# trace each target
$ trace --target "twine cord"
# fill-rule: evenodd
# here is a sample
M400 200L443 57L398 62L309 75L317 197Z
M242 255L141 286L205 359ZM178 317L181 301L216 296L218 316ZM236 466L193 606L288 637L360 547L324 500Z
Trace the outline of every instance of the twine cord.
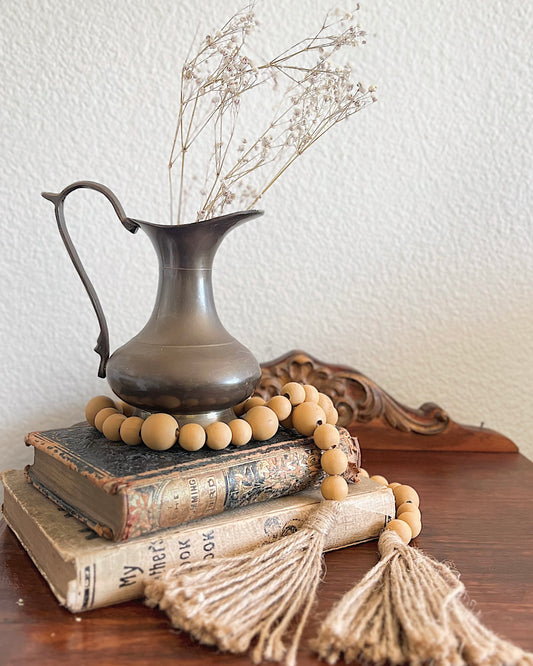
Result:
M274 542L265 544L240 555L218 559L213 562L193 563L169 570L161 579L149 581L145 588L146 602L149 606L158 606L167 613L174 627L188 631L200 642L234 653L245 652L255 640L252 657L256 664L264 660L284 661L289 666L295 666L297 652L304 627L315 599L323 568L323 553L325 537L338 514L340 502L327 500L320 503L303 528ZM288 646L283 642L290 628L294 628Z
M394 531L383 531L378 544L382 558L372 570L334 606L321 625L316 639L311 642L312 648L330 664L335 664L342 656L346 662L359 661L381 664L421 666L430 662L433 666L533 666L533 656L499 637L483 625L463 601L465 590L456 573L446 565L435 560L413 547L406 546Z

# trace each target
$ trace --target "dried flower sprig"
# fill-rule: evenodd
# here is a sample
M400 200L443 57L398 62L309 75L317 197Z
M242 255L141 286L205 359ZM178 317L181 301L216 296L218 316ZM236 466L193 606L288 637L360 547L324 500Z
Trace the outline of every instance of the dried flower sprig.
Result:
M182 68L178 119L169 162L169 179L171 194L171 223L176 216L178 224L187 218L187 192L185 178L188 157L192 146L206 140L212 142L203 187L198 188L202 203L197 210L196 220L209 219L223 213L226 206L237 202L240 209L250 209L298 157L334 126L375 101L374 88L352 81L350 65L333 65L333 56L346 47L357 47L365 43L365 33L354 21L353 13L338 12L329 13L316 34L300 41L268 61L256 65L245 52L246 39L256 26L253 2L244 10L236 14L218 31L205 37L195 55L187 59ZM236 127L243 97L267 82L279 99L273 119L254 141L243 138L235 144ZM177 212L173 208L175 182L172 176L178 173Z

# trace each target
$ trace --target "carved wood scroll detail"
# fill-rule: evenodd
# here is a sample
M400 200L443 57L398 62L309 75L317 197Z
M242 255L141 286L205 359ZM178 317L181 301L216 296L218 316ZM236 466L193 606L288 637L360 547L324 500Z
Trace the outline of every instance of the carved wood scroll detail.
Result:
M397 401L370 379L361 373L349 367L325 364L300 351L294 351L271 362L262 364L262 377L256 393L267 399L279 393L282 386L289 381L295 381L312 384L332 399L339 414L339 424L345 427L357 423L368 423L376 419L384 421L391 427L403 432L411 432L427 435L441 434L448 426L450 419L446 412L434 403L425 403L417 409L408 408Z

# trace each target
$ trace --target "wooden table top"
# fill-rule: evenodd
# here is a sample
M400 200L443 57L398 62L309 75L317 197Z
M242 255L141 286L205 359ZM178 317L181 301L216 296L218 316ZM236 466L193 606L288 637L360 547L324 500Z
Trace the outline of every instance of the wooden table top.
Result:
M363 464L370 472L413 485L419 491L425 526L415 544L439 560L453 561L486 626L523 648L533 652L533 464L518 453L373 451L363 452ZM173 660L188 664L250 664L248 657L219 654L214 649L202 647L171 629L163 612L145 607L140 601L74 615L60 607L32 563L3 521L0 525L0 664L124 664L169 663ZM318 600L300 649L298 665L320 663L309 650L305 639L313 636L320 619L339 596L350 588L378 560L376 542L326 554L327 574L319 590Z

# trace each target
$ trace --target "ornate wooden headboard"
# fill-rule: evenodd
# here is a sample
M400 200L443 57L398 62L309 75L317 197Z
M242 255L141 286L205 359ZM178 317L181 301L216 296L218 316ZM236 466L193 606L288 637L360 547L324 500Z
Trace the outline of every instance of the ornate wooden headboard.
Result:
M292 380L312 384L332 399L339 413L339 425L347 427L350 432L358 437L363 449L434 450L483 451L517 452L517 447L510 439L494 431L481 427L465 426L455 423L442 408L431 402L424 403L417 410L401 404L365 375L349 367L321 362L302 351L295 350L273 361L262 364L262 379L256 392L266 398L278 393L285 383Z

